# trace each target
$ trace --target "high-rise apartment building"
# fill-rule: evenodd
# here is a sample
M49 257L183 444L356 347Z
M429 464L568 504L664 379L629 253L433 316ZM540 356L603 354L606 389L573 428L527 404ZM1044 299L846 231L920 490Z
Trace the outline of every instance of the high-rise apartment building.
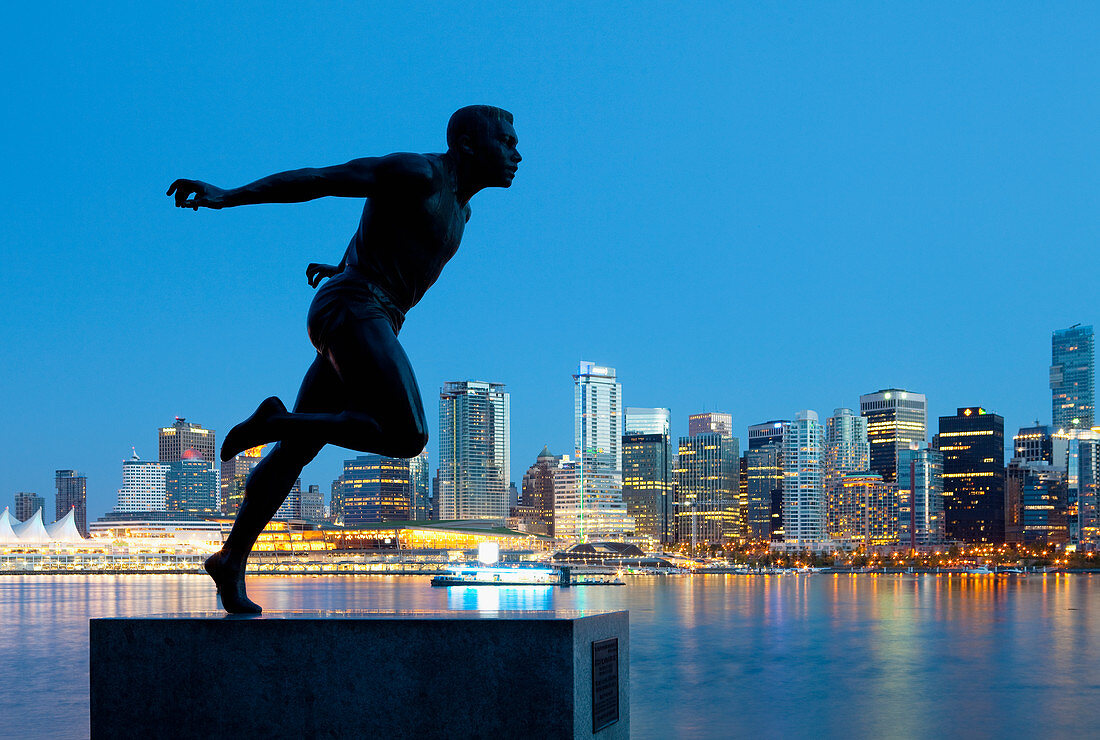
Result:
M15 507L14 514L15 518L21 522L28 520L40 509L45 511L45 498L32 492L17 492L15 495Z
M520 520L522 531L554 536L555 475L559 466L559 457L550 452L545 445L522 479L522 489L520 502L515 516Z
M153 460L142 460L134 450L132 457L122 463L122 486L118 491L117 502L115 512L162 512L167 510L166 495L166 480L169 464Z
M424 450L418 456L409 459L411 494L409 517L411 521L428 521L431 517L430 476L428 451Z
M898 500L896 484L886 483L878 473L863 472L843 475L839 485L844 489L841 496L851 502L852 512L843 539L857 545L895 545L898 541Z
M244 498L245 487L248 477L253 469L262 459L263 445L244 451L229 460L221 462L220 475L220 509L222 514L226 516L235 516Z
M900 451L898 459L897 483L899 543L904 546L913 547L942 544L945 540L945 521L943 491L943 460L942 453L926 444L913 443L909 449Z
M813 546L826 540L826 507L824 487L824 429L819 422L817 412L804 410L785 428L783 438L783 514L784 542L798 546L804 545Z
M674 541L675 535L672 530L674 523L673 509L674 469L669 435L665 434L628 433L622 436L623 499L629 514L635 519L635 534L647 536L663 543Z
M482 519L495 521L503 525L508 514L508 487L510 479L510 397L503 384L478 381L446 382L440 392L439 516L443 519Z
M1053 427L1055 431L1075 429L1089 429L1094 425L1095 395L1094 377L1095 373L1095 360L1093 327L1077 324L1067 329L1053 331L1052 337L1052 363L1050 369L1050 386L1052 393L1052 411Z
M851 474L867 472L869 468L869 445L867 431L867 418L855 415L851 409L838 407L826 421L825 432L825 482L827 533L830 538L846 540L854 539L863 526L864 514L861 509L863 499L851 499L847 494L862 490L853 485L842 485L842 479Z
M925 395L900 389L884 389L860 397L861 416L866 417L868 422L868 437L870 448L870 470L881 474L887 483L895 483L897 475L897 457L901 450L909 449L910 444L924 442L927 438L927 401Z
M705 412L691 415L688 420L688 436L694 436L704 434L716 434L730 438L733 434L733 419L732 414L719 412Z
M165 496L166 510L172 514L198 517L219 514L219 487L218 472L193 449L189 448L184 451L182 459L169 463L165 477Z
M56 470L55 475L56 497L55 520L59 520L68 513L70 509L74 510L75 524L83 537L88 538L86 501L87 495L87 479L74 470Z
M679 439L676 468L675 511L678 538L681 543L690 543L693 550L700 545L721 544L741 537L740 504L738 500L740 484L739 440L730 433L732 425L707 423L694 426L696 430L716 429L721 431L703 431ZM731 416L707 414L707 416Z
M159 462L170 463L183 459L186 452L191 450L198 454L198 458L207 461L211 466L218 460L215 441L215 432L204 428L198 424L188 422L183 418L177 416L173 425L159 429L158 440ZM193 455L188 459L196 459Z
M1090 431L1080 435L1075 446L1076 470L1075 490L1078 514L1077 536L1079 545L1085 549L1093 551L1100 549L1100 434Z
M344 526L351 527L394 521L408 521L411 496L410 468L408 459L387 457L375 454L366 454L344 461L344 472L340 479L340 494Z
M943 453L944 501L947 539L971 543L990 543L1005 542L1005 482L1003 418L980 407L958 408L956 416L941 416L934 446Z
M555 503L555 536L559 538L586 540L620 537L634 532L635 526L622 499L622 449L623 409L621 384L616 380L616 369L581 360L574 378L574 443L577 465L577 496L557 496Z
M659 434L670 438L671 424L671 413L669 408L651 408L629 407L625 409L625 434Z
M781 505L783 476L781 444L774 442L748 449L744 454L745 526L747 538L753 541L764 542L775 539L782 541Z

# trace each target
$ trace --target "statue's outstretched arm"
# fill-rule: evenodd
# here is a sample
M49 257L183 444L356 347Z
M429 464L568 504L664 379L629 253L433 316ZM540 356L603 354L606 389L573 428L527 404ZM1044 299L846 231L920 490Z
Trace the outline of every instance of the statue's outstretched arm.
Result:
M326 196L369 197L382 193L400 191L422 191L426 194L430 189L433 177L432 167L427 157L417 154L398 153L386 156L357 159L345 164L322 168L308 168L277 173L238 188L225 190L201 181L178 178L169 188L166 194L175 196L175 204L179 207L197 209L201 207L216 209L250 204L303 202Z

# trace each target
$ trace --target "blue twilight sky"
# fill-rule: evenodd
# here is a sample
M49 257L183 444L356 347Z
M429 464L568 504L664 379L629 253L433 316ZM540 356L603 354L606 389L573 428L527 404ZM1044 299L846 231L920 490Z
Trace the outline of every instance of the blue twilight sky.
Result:
M506 382L512 401L512 478L518 481L544 443L560 454L572 447L572 373L581 358L617 367L627 405L671 407L675 434L684 434L689 412L732 411L740 437L748 424L812 408L824 417L869 391L894 386L927 393L931 418L979 403L1006 417L1006 431L1051 415L1047 379L1051 329L1100 321L1097 305L1100 147L1100 4L844 3L433 3L412 11L402 3L25 4L2 11L0 57L5 73L0 219L3 251L0 386L0 506L21 489L44 493L52 516L54 469L75 468L88 475L90 517L112 508L131 444L145 458L156 457L156 429L180 415L223 433L270 393L290 402L313 353L303 326L312 292L303 275L308 261L337 262L356 224L362 202L339 199L196 213L174 209L163 191L178 176L232 187L282 169L329 164L396 150L441 151L448 114L461 105L486 102L513 110L524 161L512 188L477 195L462 248L406 323L401 339L416 368L433 434L428 450L437 459L438 389L445 380L476 379ZM347 452L329 447L302 476L327 492Z

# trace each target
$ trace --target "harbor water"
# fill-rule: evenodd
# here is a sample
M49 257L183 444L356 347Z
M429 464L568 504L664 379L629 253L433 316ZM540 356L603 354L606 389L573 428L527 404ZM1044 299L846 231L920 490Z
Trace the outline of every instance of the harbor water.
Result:
M630 611L631 723L634 738L815 737L1083 737L1100 728L1100 576L1084 574L1004 575L818 575L629 577L624 587L482 586L431 588L428 577L388 576L257 577L250 580L250 595L268 610L315 609L573 609ZM0 736L74 738L88 737L88 618L206 610L216 608L211 584L204 575L87 576L0 576ZM164 681L173 680L170 666L165 666Z

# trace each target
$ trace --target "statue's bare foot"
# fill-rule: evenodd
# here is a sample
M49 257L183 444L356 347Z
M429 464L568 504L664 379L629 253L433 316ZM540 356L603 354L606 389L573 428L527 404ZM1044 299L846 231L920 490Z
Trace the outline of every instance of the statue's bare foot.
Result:
M233 614L258 614L262 612L262 608L247 597L245 588L243 567L234 567L231 563L226 552L222 550L215 553L205 560L204 567L216 584L218 594L221 599L222 605L226 612Z
M267 427L272 417L279 414L286 414L287 410L279 398L273 396L265 399L251 416L231 429L224 439L220 453L221 461L227 461L243 451L269 442L273 440Z

